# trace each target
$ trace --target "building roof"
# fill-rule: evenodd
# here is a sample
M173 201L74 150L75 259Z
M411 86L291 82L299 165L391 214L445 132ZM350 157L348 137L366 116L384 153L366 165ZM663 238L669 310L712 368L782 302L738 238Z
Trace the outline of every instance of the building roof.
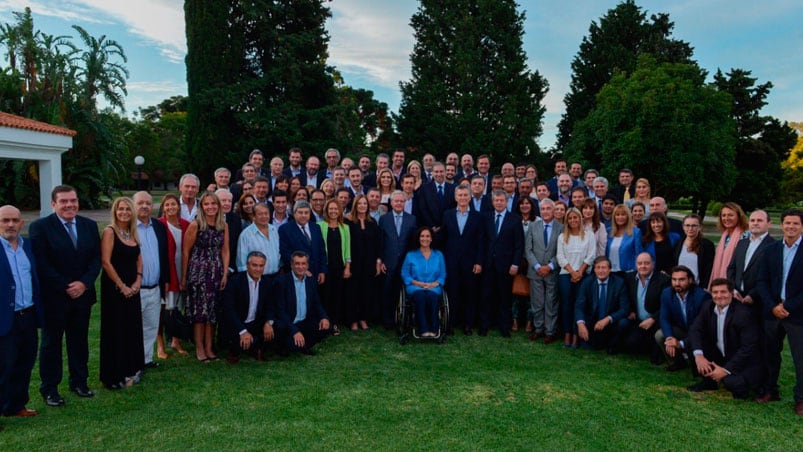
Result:
M37 132L48 133L73 137L77 135L76 131L67 128L56 126L42 122L14 115L8 113L0 112L0 126L12 128L29 130Z

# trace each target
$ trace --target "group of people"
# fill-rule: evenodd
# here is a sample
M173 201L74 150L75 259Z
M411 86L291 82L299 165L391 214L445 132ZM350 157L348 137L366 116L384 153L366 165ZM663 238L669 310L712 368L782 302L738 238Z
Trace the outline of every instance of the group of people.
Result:
M623 168L614 187L597 171L558 159L554 177L539 182L535 166L505 162L494 176L488 156L448 154L442 163L431 154L407 163L404 149L375 157L343 158L335 148L325 152L326 168L315 155L303 160L301 149L292 148L287 166L276 156L265 169L263 153L255 149L236 174L223 167L215 171L213 181L199 197L201 180L191 173L180 178L177 195L164 195L157 220L151 195L145 192L113 200L110 222L99 238L94 221L78 215L78 193L70 186L57 186L52 195L53 214L30 224L30 240L19 236L23 220L14 206L0 207L5 261L0 258L0 279L11 303L0 319L0 408L2 414L29 416L27 387L36 353L37 325L42 327L40 354L41 393L48 406L65 405L58 388L62 378L62 338L66 336L70 389L83 398L95 395L87 386L88 322L95 295L94 282L101 270L100 380L108 389L121 389L138 383L145 370L160 365L153 357L167 358L166 341L179 353L187 353L178 337L164 338L164 320L175 310L184 311L192 326L195 357L202 363L218 360L218 351L227 347L227 360L235 365L246 352L263 361L271 351L283 356L293 351L311 354L314 344L345 329L360 332L372 324L394 329L396 305L403 290L414 303L417 332L424 338L442 334L487 335L493 327L505 338L523 326L530 340L618 352L642 353L673 371L688 367L703 379L689 390L716 389L720 382L739 399L758 388L758 402L779 400L778 376L783 338L788 336L796 371L795 411L803 415L803 254L797 253L802 230L803 211L792 209L781 215L782 240L769 236L770 216L760 209L747 216L736 203L725 203L718 213L719 243L703 238L701 217L668 218L665 199L652 196L650 182ZM438 303L445 289L450 301L449 319L439 319Z

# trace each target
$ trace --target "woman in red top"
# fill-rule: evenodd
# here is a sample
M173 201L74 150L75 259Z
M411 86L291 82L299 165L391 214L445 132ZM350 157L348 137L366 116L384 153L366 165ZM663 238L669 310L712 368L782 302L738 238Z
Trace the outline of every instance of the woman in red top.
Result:
M165 294L165 304L164 308L168 310L181 309L177 304L179 300L180 289L179 285L182 259L182 246L184 234L190 223L180 217L180 208L178 196L171 194L166 194L163 199L161 205L162 216L158 220L166 226L168 232L167 236L168 248L168 260L170 264L170 277ZM181 354L187 354L178 338L173 337L170 346ZM163 309L160 321L158 337L160 343L164 344L163 331L165 314ZM162 344L161 351L157 350L159 359L165 359L167 355Z

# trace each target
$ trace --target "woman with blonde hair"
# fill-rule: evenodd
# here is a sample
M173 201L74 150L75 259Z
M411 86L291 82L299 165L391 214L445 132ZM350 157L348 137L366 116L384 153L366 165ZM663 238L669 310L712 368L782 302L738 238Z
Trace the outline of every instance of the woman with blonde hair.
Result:
M647 178L638 178L635 183L635 196L626 202L627 207L632 207L634 203L639 202L644 205L645 212L645 216L649 216L649 202L651 198L651 186Z
M630 211L625 204L620 204L615 206L612 214L611 229L607 239L606 254L611 263L611 270L623 277L625 272L636 270L636 257L642 252L641 233L639 228L634 226L634 222Z
M101 278L100 374L100 381L109 389L121 389L137 382L144 368L143 339L140 293L143 267L137 232L134 204L130 198L120 197L115 199L111 207L111 223L103 231L101 241L101 263L103 270Z
M214 326L217 322L217 309L220 293L225 287L227 280L227 270L229 266L229 238L227 225L224 219L220 200L215 194L208 192L200 197L198 214L186 231L182 254L182 288L186 288L188 294L187 307L187 316L193 324L193 332L196 349L196 358L203 363L219 359L213 350Z
M324 220L318 223L320 227L322 234L327 256L327 272L322 290L321 296L325 312L329 315L334 336L340 335L338 324L344 319L344 308L343 304L344 290L344 281L351 277L351 237L349 227L344 223L343 210L336 199L331 199L324 204Z
M575 333L574 308L579 288L586 271L592 264L595 257L596 248L595 237L584 228L582 214L577 208L569 208L565 215L563 232L559 235L556 258L561 270L558 276L558 288L561 300L561 310L563 327L565 335L564 340L564 347L577 347L577 337Z
M380 193L380 203L386 206L390 206L390 195L396 190L395 179L391 170L387 168L383 168L377 175L377 187Z
M415 190L419 189L422 184L422 177L423 171L421 163L416 160L411 160L407 166L407 174L412 174L415 178Z

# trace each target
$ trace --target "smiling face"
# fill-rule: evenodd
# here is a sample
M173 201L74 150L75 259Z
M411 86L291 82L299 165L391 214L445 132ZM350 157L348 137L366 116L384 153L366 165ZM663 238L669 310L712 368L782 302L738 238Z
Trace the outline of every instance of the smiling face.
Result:
M724 229L731 230L738 225L738 216L737 212L727 207L723 207L720 212L720 220Z
M686 218L683 222L683 226L684 232L688 238L693 239L699 235L700 231L700 223L698 219L694 218Z
M133 216L133 209L131 205L125 200L118 201L114 212L116 223L119 225L129 225Z
M217 214L220 209L218 199L213 195L211 196L205 196L201 204L202 210L207 218L214 218Z
M432 236L431 232L427 229L423 229L425 230L422 230L419 236L419 243L422 248L429 248L432 242Z
M162 209L165 216L169 218L173 218L178 215L179 209L179 204L174 198L168 198L162 201Z

